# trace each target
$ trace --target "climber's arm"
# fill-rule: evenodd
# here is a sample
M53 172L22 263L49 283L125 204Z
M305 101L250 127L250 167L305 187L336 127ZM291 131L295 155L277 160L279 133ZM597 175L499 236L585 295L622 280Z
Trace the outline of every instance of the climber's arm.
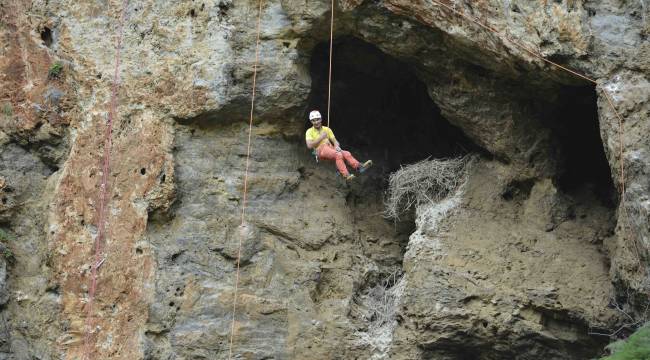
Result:
M334 147L336 151L341 151L340 145L336 138L335 137L333 131L330 131L332 130L328 128L328 138L330 142Z
M333 142L334 147L336 151L341 151L341 148L339 143L336 139L335 137L332 142Z
M329 135L325 132L322 132L319 137L312 138L309 136L306 137L306 144L309 149L313 149L324 139Z

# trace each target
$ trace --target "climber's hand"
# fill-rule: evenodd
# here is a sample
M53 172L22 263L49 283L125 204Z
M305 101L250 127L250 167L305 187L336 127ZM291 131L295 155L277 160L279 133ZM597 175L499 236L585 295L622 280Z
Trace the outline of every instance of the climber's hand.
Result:
M325 139L328 135L327 132L323 131L320 136L319 139L319 141L321 141Z

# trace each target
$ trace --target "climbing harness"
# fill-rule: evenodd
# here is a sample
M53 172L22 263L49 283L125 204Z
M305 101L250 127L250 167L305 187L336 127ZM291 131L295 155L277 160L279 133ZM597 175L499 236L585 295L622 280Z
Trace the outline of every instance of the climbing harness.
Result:
M99 192L99 201L97 231L97 236L94 243L94 259L91 268L91 278L88 293L87 314L86 319L84 339L83 360L90 359L91 349L91 335L93 331L94 324L93 319L93 310L94 300L97 288L97 280L98 270L107 258L102 258L102 244L105 238L106 228L106 211L108 199L107 194L110 169L111 152L112 144L112 128L118 105L118 93L120 78L119 70L120 69L122 40L123 34L123 25L125 18L128 5L128 0L124 0L118 25L118 31L115 60L114 74L111 95L110 107L107 120L104 143L103 161L101 182Z
M241 222L240 229L243 229L245 226L247 198L247 186L250 161L251 148L252 128L256 89L256 80L259 58L260 29L262 6L263 0L259 0L256 37L255 60L253 70L253 79L250 112L248 138L245 173L241 215ZM228 359L232 359L233 348L233 344L235 333L235 327L237 304L238 286L240 274L240 265L242 245L243 231L240 231L236 265L236 277L233 298L233 305L229 346L229 354Z

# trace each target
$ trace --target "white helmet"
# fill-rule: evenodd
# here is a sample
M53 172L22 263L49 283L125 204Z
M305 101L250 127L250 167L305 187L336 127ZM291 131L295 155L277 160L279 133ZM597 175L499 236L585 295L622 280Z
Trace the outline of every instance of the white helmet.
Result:
M320 112L316 110L312 111L311 111L309 115L309 119L310 121L316 119L322 118Z

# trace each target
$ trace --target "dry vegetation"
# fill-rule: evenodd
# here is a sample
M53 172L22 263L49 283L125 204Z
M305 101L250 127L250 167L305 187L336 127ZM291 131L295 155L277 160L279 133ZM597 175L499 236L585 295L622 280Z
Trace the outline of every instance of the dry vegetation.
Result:
M396 270L385 277L382 281L363 293L355 296L352 308L353 312L362 319L368 322L369 326L369 332L372 332L388 324L394 320L397 310L397 303L403 289L400 287L396 286L400 280L402 275L402 271Z
M447 159L427 159L404 167L390 175L388 191L386 195L384 217L396 219L415 205L425 202L438 202L460 187L465 181L466 168L474 157L468 155L462 157Z

